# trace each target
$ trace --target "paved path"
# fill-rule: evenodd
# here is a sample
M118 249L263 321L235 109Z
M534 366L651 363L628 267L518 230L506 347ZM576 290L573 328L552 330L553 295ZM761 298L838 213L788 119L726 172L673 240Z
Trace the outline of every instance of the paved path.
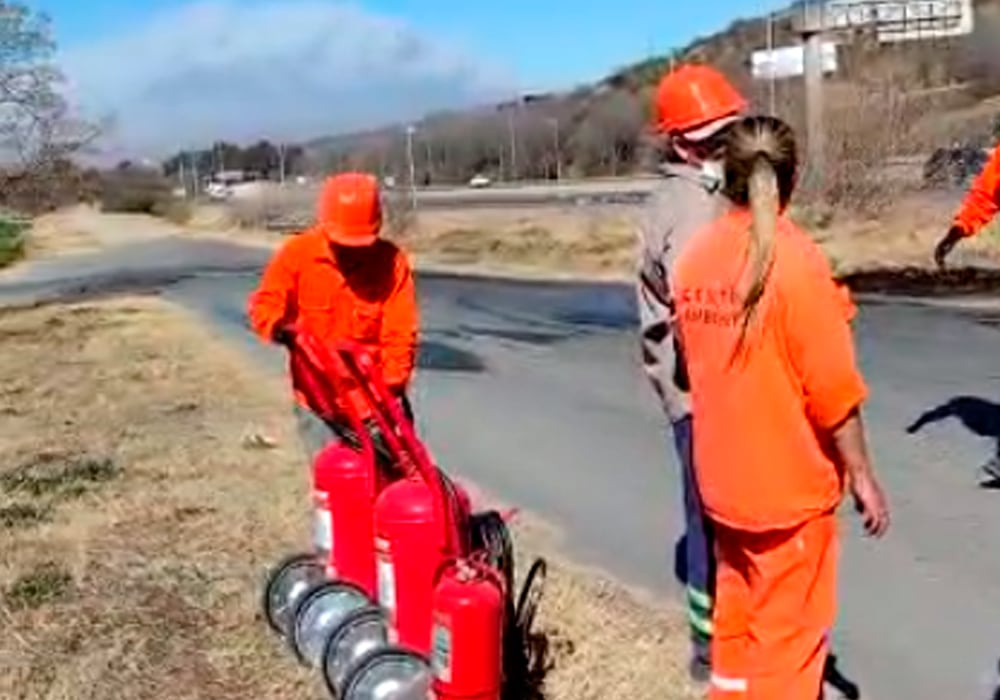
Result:
M420 280L425 329L416 399L421 427L443 466L474 480L493 493L540 513L562 528L572 553L632 583L661 593L671 590L669 558L680 523L676 470L658 410L638 370L631 329L631 292L621 287L515 284L436 277ZM895 529L884 543L865 542L851 514L845 514L841 621L835 637L844 668L876 700L989 700L1000 644L1000 492L979 489L975 470L994 453L1000 429L1000 408L989 400L1000 395L1000 334L988 306L973 312L873 300L863 305L856 329L860 354L873 394L867 413L874 454L894 505ZM244 330L243 307L253 275L186 279L173 285L167 294L199 311L278 372L281 354L253 343ZM162 283L179 277L183 263L250 270L263 254L256 251L233 256L214 243L208 248L161 251L171 265L148 265L126 277ZM971 399L949 404L940 414L952 415L909 436L905 428L922 413L963 395ZM49 284L14 290L21 299L59 287ZM106 267L95 274L104 282L115 278Z

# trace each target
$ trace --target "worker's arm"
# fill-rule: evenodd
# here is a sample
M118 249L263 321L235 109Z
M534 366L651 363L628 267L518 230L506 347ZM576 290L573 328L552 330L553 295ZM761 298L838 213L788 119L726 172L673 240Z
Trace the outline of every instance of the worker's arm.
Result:
M784 251L779 278L783 328L792 364L799 379L807 414L819 434L828 436L837 451L838 461L844 469L867 532L873 536L884 535L889 523L888 508L871 466L867 450L860 406L866 398L866 387L857 366L849 323L854 307L845 303L845 292L834 283L828 263L812 242L797 240L794 249Z
M937 264L943 268L953 249L964 239L974 236L993 220L1000 210L1000 145L994 151L983 171L975 179L970 190L955 216L952 224L948 231L939 241L934 252L934 257Z
M961 235L968 237L974 236L993 220L1000 209L1000 145L994 151L986 166L973 182L970 190L957 213L954 220L954 226Z
M687 410L686 394L688 387L686 372L680 356L674 321L674 310L670 292L666 256L673 227L673 213L666 199L655 194L640 213L636 229L641 250L636 285L639 327L643 369L672 420L682 417Z
M882 537L889 528L890 518L887 500L875 476L868 453L864 427L860 411L855 408L843 422L832 431L833 440L841 463L846 471L851 490L854 496L856 509L861 513L866 531L873 537Z
M252 328L259 337L266 341L274 340L276 331L288 320L292 310L291 300L297 281L298 274L294 246L294 239L290 239L280 248L265 268L259 285L251 294L248 301L248 314Z
M828 431L841 424L851 412L859 407L866 397L866 387L857 366L849 321L852 309L845 301L845 292L834 283L828 263L820 250L801 234L802 238L789 236L788 247L778 249L773 282L780 285L780 307L782 311L782 323L790 360L799 380L807 412L812 423L820 431Z
M380 339L384 380L390 389L399 394L404 392L410 380L414 366L419 319L414 280L411 267L403 251L397 251L393 284L393 288L384 305Z

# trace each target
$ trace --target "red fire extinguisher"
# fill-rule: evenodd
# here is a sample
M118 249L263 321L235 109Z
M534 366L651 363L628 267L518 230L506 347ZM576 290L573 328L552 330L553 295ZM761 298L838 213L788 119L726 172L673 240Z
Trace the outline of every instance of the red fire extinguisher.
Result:
M290 355L296 383L314 411L325 419L346 421L358 439L360 451L342 443L332 443L317 454L313 466L314 548L325 560L327 577L355 584L373 598L377 594L374 550L372 546L375 499L380 488L390 480L390 475L377 467L373 441L357 410L357 405L350 401L337 402L336 396L345 396L353 387L355 378L343 360L341 350L327 348L308 331L299 330Z
M340 580L356 584L372 598L376 595L374 554L372 548L375 487L374 466L363 455L344 445L335 443L323 449L315 458L313 495L315 516L314 531L314 546L325 558L327 576L332 580Z
M412 477L393 484L384 490L376 502L375 515L375 548L378 600L387 614L392 642L425 655L430 653L432 596L437 575L447 560L459 554L452 542L458 537L448 532L452 518L439 515L446 509L462 507L439 497L423 478Z
M466 560L458 560L444 570L434 590L432 609L433 622L431 664L434 675L434 690L437 700L500 700L503 677L503 641L507 590L497 571L487 566Z
M359 405L368 405L384 439L386 449L406 477L388 485L380 491L374 506L374 536L369 539L369 548L374 550L376 591L379 602L387 613L391 640L403 647L426 655L430 653L431 601L436 576L445 562L468 551L462 534L468 530L469 496L437 470L402 409L386 387L368 354L354 345L337 345L331 364L340 364L350 377ZM328 351L321 347L314 350L321 356ZM334 527L334 538L338 537L338 528ZM371 446L370 438L362 443Z
M516 609L511 598L513 556L508 532L499 514L471 517L468 494L456 486L436 467L396 402L387 399L389 394L366 354L344 351L343 362L363 387L369 401L387 409L380 417L380 427L389 437L388 448L409 475L382 490L376 501L374 519L376 585L379 601L388 617L390 642L431 658L435 674L434 689L438 700L498 700L506 681L506 666L518 666L507 644L522 641L530 627L534 606L529 595L543 564L535 562Z

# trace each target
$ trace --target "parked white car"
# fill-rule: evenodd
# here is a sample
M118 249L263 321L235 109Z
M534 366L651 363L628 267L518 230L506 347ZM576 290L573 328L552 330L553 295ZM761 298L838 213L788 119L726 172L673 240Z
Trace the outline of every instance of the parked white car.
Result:
M233 193L231 188L219 182L210 182L205 189L206 193L211 199L220 200L229 199Z
M490 178L482 174L477 174L472 177L468 183L469 187L476 188L482 188L490 186L491 182Z

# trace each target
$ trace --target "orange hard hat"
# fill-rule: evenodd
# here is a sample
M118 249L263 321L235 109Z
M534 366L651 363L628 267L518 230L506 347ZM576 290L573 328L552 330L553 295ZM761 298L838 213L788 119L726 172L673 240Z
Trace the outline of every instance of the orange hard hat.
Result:
M317 208L317 222L332 243L345 246L360 247L371 245L376 241L382 225L382 215L379 186L374 176L366 173L346 172L327 178L320 193Z
M692 64L684 64L663 77L658 86L655 99L655 126L659 131L674 134L683 134L692 140L706 137L729 119L735 118L747 108L747 101L720 72L708 66Z

